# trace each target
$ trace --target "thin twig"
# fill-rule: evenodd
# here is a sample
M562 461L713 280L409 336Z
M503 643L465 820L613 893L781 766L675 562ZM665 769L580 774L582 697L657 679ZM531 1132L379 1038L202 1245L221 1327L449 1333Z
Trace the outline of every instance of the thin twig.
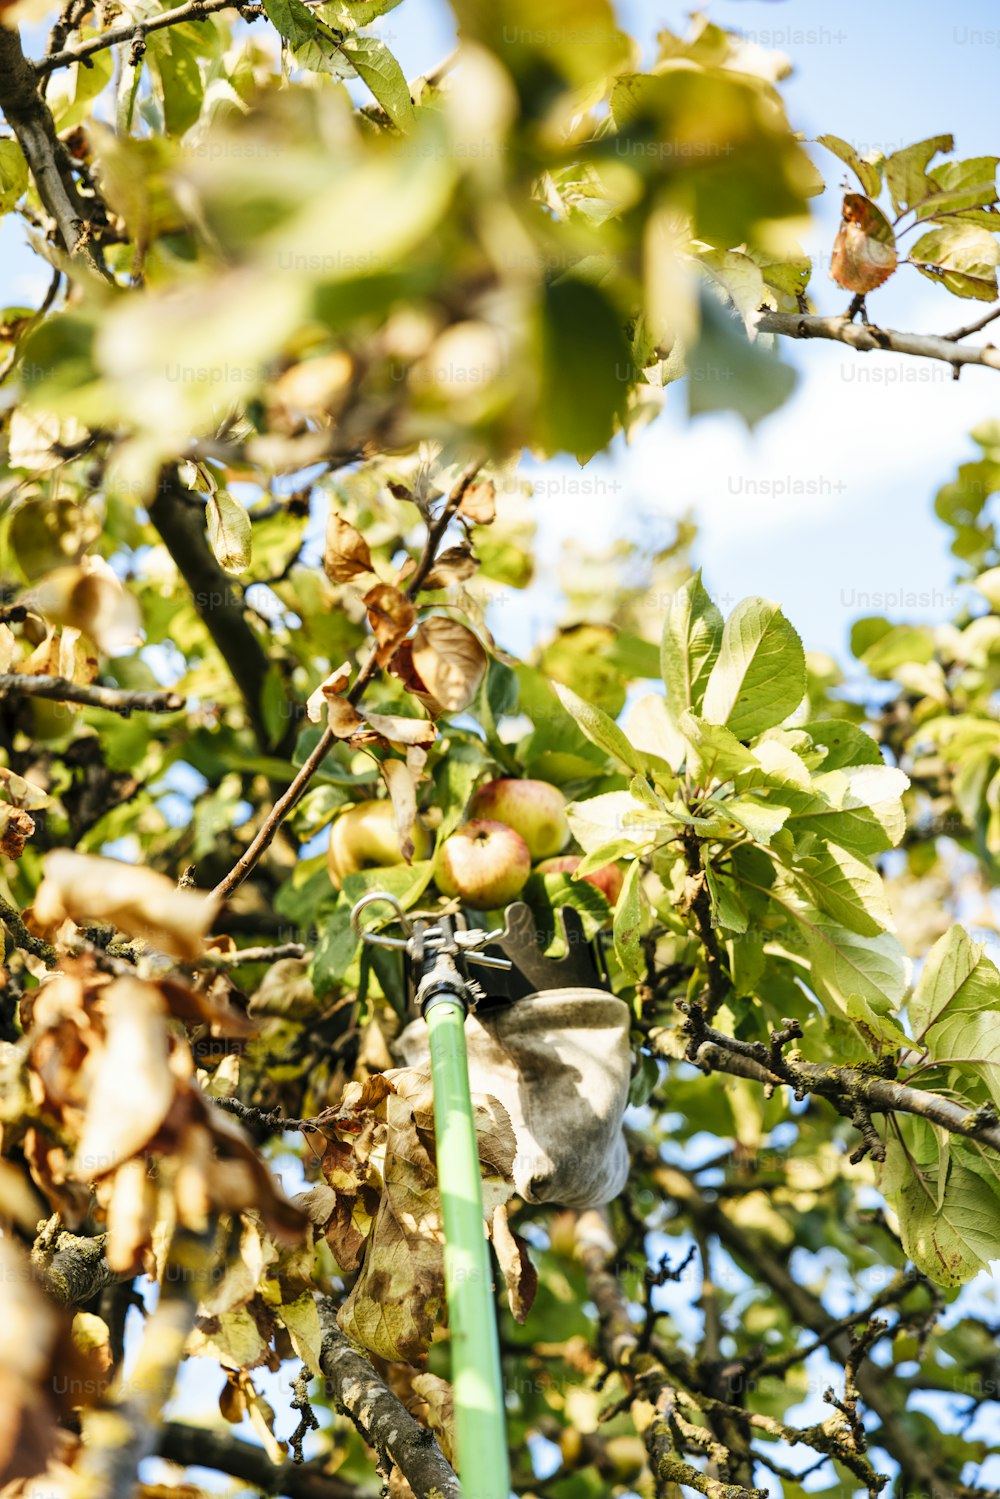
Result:
M85 61L96 53L123 41L132 41L137 30L147 33L189 21L203 19L213 13L226 9L239 9L242 15L248 12L250 20L264 11L261 6L240 4L238 0L185 0L184 4L138 23L134 18L121 25L112 28L76 47L69 47L38 60L32 65L36 74L42 76L76 62Z
M307 950L303 944L296 942L288 942L281 945L250 947L230 953L206 952L193 966L199 968L227 969L260 962L275 962L284 959L305 957Z
M1000 316L1000 303L978 319L947 334L942 336L950 341L959 341L970 335L983 329Z
M101 708L128 716L134 711L159 713L183 710L185 701L182 695L169 691L147 691L118 689L95 684L76 683L61 677L8 673L0 674L0 698L10 695L34 697Z

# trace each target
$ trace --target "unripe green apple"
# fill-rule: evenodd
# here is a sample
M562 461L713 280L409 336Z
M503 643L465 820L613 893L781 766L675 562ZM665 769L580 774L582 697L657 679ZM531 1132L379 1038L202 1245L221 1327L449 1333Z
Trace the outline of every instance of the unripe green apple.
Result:
M615 863L610 863L581 877L582 881L591 884L605 896L611 906L615 906L624 882L624 877L619 867ZM537 872L542 874L553 873L561 873L572 874L582 861L579 855L565 855L545 860L537 866Z
M569 838L569 828L565 812L565 798L558 788L546 782L532 779L500 778L485 783L474 792L469 809L470 817L500 821L513 828L524 840L534 861L560 853Z
M441 848L436 875L437 886L446 895L459 897L463 903L475 909L490 910L504 906L521 892L531 871L531 855L525 840L510 826L498 821L474 818L445 840Z
M388 800L371 800L351 805L338 815L333 822L327 859L331 881L338 890L347 875L364 869L395 866L403 862L392 803ZM413 828L414 859L425 858L430 850L430 837L418 819Z

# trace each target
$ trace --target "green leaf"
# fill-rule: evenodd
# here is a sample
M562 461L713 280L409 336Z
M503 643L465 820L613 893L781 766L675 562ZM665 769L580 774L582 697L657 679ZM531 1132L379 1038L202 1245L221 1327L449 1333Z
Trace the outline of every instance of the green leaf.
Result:
M803 724L802 731L810 736L814 744L825 747L826 753L820 768L824 772L848 766L863 765L882 765L882 756L879 746L872 736L859 727L841 718Z
M411 129L415 122L415 113L406 78L397 60L381 40L375 37L347 34L340 43L340 51L350 62L395 126L404 133Z
M299 47L315 39L318 28L318 22L316 17L301 0L263 0L264 10L281 35L294 47Z
M880 875L870 864L831 842L819 846L794 869L792 877L810 902L845 927L864 936L875 936L891 923L891 915Z
M245 508L226 491L219 490L208 496L206 507L206 515L209 539L213 551L220 565L228 572L235 575L242 573L249 567L252 551L252 530L250 518Z
M944 162L927 175L940 190L932 193L916 210L916 219L937 218L943 215L987 206L997 201L996 172L999 158L995 156L985 156L954 162Z
M181 136L199 119L204 99L205 85L197 43L175 28L150 33L147 38L147 58L159 77L163 103L165 129L169 135Z
M723 635L723 616L702 585L700 570L686 581L673 597L664 622L660 653L661 671L668 695L668 704L675 718L685 709L699 712L709 676L719 653Z
M748 913L740 900L732 882L717 874L710 864L705 864L705 870L711 904L713 925L725 929L727 933L741 935L747 932L749 921Z
M738 604L726 622L719 655L713 667L704 693L703 716L708 722L725 725L740 740L747 740L782 722L801 702L806 686L804 653L800 638L777 605L765 599L749 598Z
M608 444L625 413L631 355L619 314L599 287L577 280L565 279L544 287L542 311L542 390L538 415L539 439L549 454L567 450L583 461Z
M924 275L942 284L956 296L993 302L997 295L997 266L1000 261L1000 248L993 234L986 229L963 223L948 223L932 230L920 238L911 248L910 259Z
M563 706L570 713L589 740L626 768L634 772L643 772L646 764L645 757L633 747L618 724L599 708L585 701L570 688L558 682L552 682L553 689Z
M722 781L730 780L744 772L760 770L759 763L730 730L721 725L707 722L686 710L678 718L677 727L693 750L699 773L699 779L705 782L715 779Z
M11 138L2 138L0 142L0 214L9 212L28 188L28 168L21 148L17 141Z
M586 853L604 849L606 845L619 840L631 839L631 852L646 851L672 824L666 813L660 818L628 791L613 791L569 804L566 815L573 835Z
M908 1009L916 1040L922 1041L930 1030L948 1017L956 1015L973 1016L987 1008L1000 1008L997 968L984 955L983 946L975 942L961 926L953 925L933 946L927 956Z
M281 743L288 725L288 715L290 710L283 677L276 664L272 662L269 666L262 685L260 695L261 710L270 745L275 746Z
M935 184L927 178L926 169L932 157L941 152L950 152L955 147L952 135L941 135L914 144L890 155L884 163L885 178L890 190L894 207L897 213L920 202L934 192Z
M341 982L357 955L359 942L351 927L351 902L342 898L324 923L312 957L310 968L310 978L318 998L327 994Z
M828 1007L846 1017L851 996L860 995L880 1013L886 1005L894 1010L900 1003L906 990L908 963L898 939L888 931L866 938L835 922L812 914L793 910L791 914L801 923L811 964L810 985Z
M626 975L632 979L639 979L644 969L644 960L640 941L642 917L641 864L636 860L630 864L615 910L613 926L613 938L616 955Z
M698 339L687 360L686 381L689 414L693 416L707 412L734 411L752 428L786 401L797 383L796 370L784 363L759 340L751 340L739 321L713 296L703 294L700 300L701 319Z
M879 165L863 159L849 143L832 134L825 134L817 137L817 143L824 146L849 167L858 178L865 194L871 198L877 197L881 190L881 170Z
M662 1068L657 1056L647 1053L640 1053L637 1070L631 1079L628 1096L628 1103L634 1107L640 1107L646 1104L659 1081Z
M955 1144L943 1157L927 1125L917 1118L895 1116L903 1143L890 1133L882 1177L893 1184L894 1190L885 1189L888 1201L898 1218L903 1250L918 1268L936 1283L948 1287L962 1285L997 1258L1000 1244L1000 1198L979 1169L972 1169L973 1155Z

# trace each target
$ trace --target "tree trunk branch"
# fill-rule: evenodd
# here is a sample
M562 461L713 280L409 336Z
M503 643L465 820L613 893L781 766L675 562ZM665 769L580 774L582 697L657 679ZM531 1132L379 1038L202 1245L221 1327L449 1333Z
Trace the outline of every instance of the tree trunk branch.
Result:
M55 222L65 249L70 256L85 261L106 278L107 272L88 240L88 215L78 194L66 150L58 138L50 110L38 91L36 70L23 53L18 31L0 24L0 107L20 145L35 182L42 204Z
M795 339L819 339L840 342L860 352L881 351L939 360L950 365L957 377L964 365L977 365L1000 371L1000 349L988 344L967 347L946 336L916 334L878 328L867 324L856 324L841 316L824 316L763 310L755 314L756 330L761 333L771 333Z
M358 1499L359 1491L352 1485L325 1471L320 1463L296 1464L290 1461L280 1465L274 1464L263 1448L221 1431L171 1421L160 1429L157 1450L159 1456L182 1467L206 1467L238 1478L263 1494L284 1495L291 1499Z
M8 695L38 697L55 701L76 703L105 709L127 717L134 711L159 713L180 711L184 706L184 697L171 691L131 691L94 684L76 683L60 677L11 673L0 674L0 699Z
M267 654L245 618L242 595L231 577L219 566L207 539L204 512L200 506L189 502L185 491L175 476L166 475L148 512L190 591L196 609L240 690L257 742L263 751L288 750L294 738L295 726L292 717L278 747L270 742L261 698L270 667Z
M731 1038L712 1030L698 1047L693 1059L704 1071L722 1071L770 1086L792 1086L827 1098L837 1104L859 1103L871 1111L881 1113L901 1112L917 1115L956 1134L975 1140L1000 1152L1000 1125L939 1095L847 1066L833 1066L797 1061L782 1075L743 1051L732 1049Z
M462 1491L456 1475L445 1459L432 1432L414 1419L340 1330L332 1302L320 1297L318 1303L322 1333L322 1343L319 1360L337 1405L349 1416L363 1437L379 1454L382 1476L388 1480L389 1464L395 1464L419 1499L461 1499Z

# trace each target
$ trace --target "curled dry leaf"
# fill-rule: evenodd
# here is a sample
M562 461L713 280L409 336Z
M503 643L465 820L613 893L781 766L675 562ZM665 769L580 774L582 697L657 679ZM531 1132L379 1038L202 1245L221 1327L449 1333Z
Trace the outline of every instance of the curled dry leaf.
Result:
M454 1398L452 1386L441 1377L424 1370L413 1375L410 1381L411 1388L425 1405L424 1422L436 1435L446 1460L453 1464L455 1460L454 1422Z
M45 1469L54 1441L54 1411L48 1386L49 1366L60 1327L60 1316L34 1279L28 1257L10 1236L0 1237L0 1279L4 1288L4 1314L0 1322L0 1482L6 1484L35 1475Z
M433 567L426 576L423 586L427 590L444 588L466 580L477 571L479 564L468 543L447 549L439 555Z
M331 510L328 518L323 563L327 577L334 583L350 582L365 574L373 572L372 558L367 543L361 533L337 511Z
M362 1266L353 1290L339 1313L340 1327L353 1339L386 1359L421 1360L444 1308L441 1211L437 1185L432 1086L429 1072L402 1069L347 1087L340 1108L319 1119L329 1141L321 1166L334 1204L323 1229L339 1264L346 1269ZM497 1206L511 1196L515 1142L508 1115L495 1099L475 1094L473 1106L480 1151L486 1219L489 1223ZM330 1203L315 1199L310 1210L318 1221Z
M490 1236L506 1287L511 1313L519 1324L524 1323L533 1303L538 1283L537 1271L530 1258L526 1242L510 1228L506 1204L496 1206L490 1228Z
M415 783L407 764L403 760L387 758L380 763L380 771L392 801L395 827L403 859L408 863L412 861L414 850L414 838L413 833L417 810Z
M850 193L845 195L842 210L842 221L835 240L831 264L831 276L839 285L856 294L864 295L882 285L896 271L897 255L893 230L886 216L876 204L862 194Z
M104 1045L93 1054L92 1065L85 1075L87 1091L85 1114L74 1163L75 1174L88 1182L106 1174L144 1148L159 1130L173 1101L178 1080L171 1069L166 1005L158 988L135 978L120 978L104 988L100 1001L104 1025Z
M226 572L237 575L245 571L250 565L252 553L252 528L250 518L245 508L225 490L219 490L207 496L206 516L209 541L216 559Z
M105 921L187 962L199 956L218 909L219 901L200 891L178 888L169 878L153 871L119 861L60 849L45 856L44 878L36 896L32 916L42 930L54 929L66 917L76 922Z
M459 712L468 706L475 696L487 668L488 657L477 636L466 626L446 616L434 615L421 622L413 638L411 655L412 663L428 693L439 706L438 711Z
M56 569L25 600L53 623L78 629L91 638L103 653L113 656L133 648L139 639L141 620L138 604L102 558L86 557L80 565Z
M394 744L405 746L418 746L432 743L437 736L437 728L431 721L417 718L368 712L365 716L369 726L384 739Z
M321 722L324 706L331 704L346 691L350 681L351 667L345 662L329 674L310 695L306 703L307 715L311 722Z
M34 834L36 825L34 820L28 812L20 808L0 803L0 855L16 860L22 856L28 839Z
M369 622L375 636L377 647L376 656L379 666L385 666L410 631L416 619L416 612L411 602L404 593L390 584L378 583L364 595Z
M458 508L458 515L475 524L487 525L492 523L496 514L496 492L494 483L489 479L469 486Z

